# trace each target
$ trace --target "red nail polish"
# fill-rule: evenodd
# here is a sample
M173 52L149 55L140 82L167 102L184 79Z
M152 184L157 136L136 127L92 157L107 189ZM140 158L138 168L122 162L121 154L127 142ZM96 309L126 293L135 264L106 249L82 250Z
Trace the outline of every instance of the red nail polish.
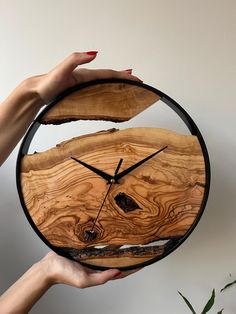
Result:
M123 273L120 271L115 275L113 276L116 277L117 277L121 275Z
M97 54L99 52L97 51L89 51L85 53L88 55L89 55L93 56Z
M124 71L132 73L133 69L127 69Z

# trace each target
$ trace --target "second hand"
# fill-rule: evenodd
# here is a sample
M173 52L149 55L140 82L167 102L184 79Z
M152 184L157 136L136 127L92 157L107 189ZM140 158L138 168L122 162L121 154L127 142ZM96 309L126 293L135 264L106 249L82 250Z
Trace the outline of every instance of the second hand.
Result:
M109 186L103 201L97 215L95 220L94 222L91 230L87 230L86 232L87 236L87 240L90 240L90 237L92 240L96 238L96 231L95 233L94 228L96 224L98 218L105 202L108 195L110 191L112 186L115 182L115 181L112 177L109 182ZM117 175L121 165L123 161L123 159L121 158L116 168L115 172L114 177Z

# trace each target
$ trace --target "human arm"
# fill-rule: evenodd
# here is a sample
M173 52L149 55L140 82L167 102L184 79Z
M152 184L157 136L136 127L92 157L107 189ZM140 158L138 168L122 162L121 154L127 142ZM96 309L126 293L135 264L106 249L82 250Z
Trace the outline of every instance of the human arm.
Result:
M135 271L121 272L116 269L111 269L104 271L94 271L83 266L76 262L71 261L52 252L50 252L40 261L35 264L17 281L0 297L0 313L9 314L27 314L33 306L50 287L56 284L65 284L80 288L85 288L103 284L110 280L123 278Z
M127 79L140 80L136 77L131 75L131 71L97 70L77 69L77 66L91 61L96 57L96 53L74 53L49 72L45 74L27 79L18 86L0 106L0 165L4 162L15 146L24 134L30 124L40 109L62 91L77 84L96 79L109 78L125 78ZM104 283L109 280L114 278L122 278L130 273L121 273L116 269L99 272L90 270L80 265L79 263L68 260L52 252L39 262L34 265L14 284L0 297L0 313L9 314L18 314L27 313L33 305L51 286L58 283L62 283L81 288L92 286Z
M92 70L80 68L76 66L90 62L96 57L97 53L92 51L89 52L79 53L74 53L69 56L52 70L45 74L29 78L23 81L6 99L0 106L0 165L4 162L24 134L30 124L40 109L57 95L68 88L69 88L81 83L96 79L107 78L124 78L134 80L139 80L138 78L132 75L130 70L122 71L116 71L107 69L101 70Z

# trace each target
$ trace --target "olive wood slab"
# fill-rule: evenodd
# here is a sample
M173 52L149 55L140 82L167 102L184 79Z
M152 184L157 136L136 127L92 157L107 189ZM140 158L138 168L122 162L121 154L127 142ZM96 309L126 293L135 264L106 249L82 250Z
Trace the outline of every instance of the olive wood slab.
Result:
M203 155L197 137L190 135L182 135L165 129L149 128L131 128L122 130L113 129L92 134L82 136L65 141L46 151L24 156L21 165L21 182L24 200L29 213L38 229L51 244L57 247L69 249L75 259L94 265L120 267L139 263L163 254L168 245L158 245L155 241L177 239L185 235L197 217L204 194L205 182L205 167ZM91 229L93 223L109 185L103 179L70 158L75 157L112 175L120 158L124 159L120 172L159 149L167 145L167 149L120 180L119 184L113 185L95 226L97 235L96 239L88 241L85 235L86 230ZM124 245L131 246L124 249Z
M119 122L127 121L141 112L159 100L161 98L157 94L141 87L123 83L110 83L108 84L98 84L81 89L70 94L59 102L56 106L53 107L41 118L40 123L45 124L59 124L76 120L105 120Z

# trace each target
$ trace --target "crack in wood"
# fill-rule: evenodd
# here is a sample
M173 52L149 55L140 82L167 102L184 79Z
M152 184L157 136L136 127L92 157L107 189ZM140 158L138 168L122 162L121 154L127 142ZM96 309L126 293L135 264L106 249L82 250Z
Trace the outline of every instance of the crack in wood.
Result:
M46 125L52 124L53 125L60 125L66 123L78 121L80 120L89 121L95 120L106 121L117 123L123 122L127 121L127 119L120 117L104 117L106 116L99 117L95 117L97 116L87 118L82 116L78 117L62 118L59 119L57 118L51 118L50 121L48 121L41 119L40 122L41 124Z
M106 248L101 249L93 248L87 248L80 250L73 250L73 252L71 252L71 256L75 259L78 260L90 258L105 257L115 257L117 258L127 256L136 257L140 257L142 256L146 257L148 255L160 255L163 253L164 249L164 245L160 246L144 247L137 246L129 248L114 250L113 250Z
M81 261L84 259L107 258L111 257L114 258L133 257L131 258L140 257L145 257L149 256L154 258L155 257L160 257L165 253L171 249L180 241L182 237L177 238L171 239L166 243L161 245L145 246L132 246L127 248L123 248L123 249L118 246L108 245L102 248L90 247L82 249L68 248L56 248L58 252L58 250L63 254L68 255L77 261Z

